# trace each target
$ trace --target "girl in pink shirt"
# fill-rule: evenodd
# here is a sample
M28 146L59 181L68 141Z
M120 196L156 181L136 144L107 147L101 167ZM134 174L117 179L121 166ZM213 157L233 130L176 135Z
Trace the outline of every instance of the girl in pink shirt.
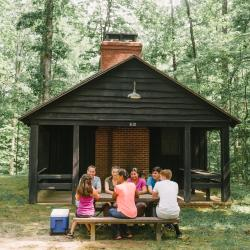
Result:
M137 190L139 195L147 193L146 180L143 178L141 178L139 172L137 168L132 168L132 170L130 172L130 178L128 178L128 182L134 183L136 187L136 191ZM140 217L144 215L145 211L147 206L145 202L138 202L136 203L137 211L137 216Z
M135 218L137 215L137 209L135 205L135 197L138 197L138 193L137 193L135 185L132 183L127 182L128 174L126 170L124 169L119 169L118 176L118 185L115 186L113 194L113 198L116 199L117 207L118 208L110 208L109 211L110 216L123 219L124 218ZM112 225L112 228L113 234L116 240L122 239L122 237L130 238L133 236L129 233L127 225L121 224L117 225Z
M81 178L79 184L77 188L75 197L76 201L79 201L79 204L77 208L76 215L78 217L90 217L94 216L95 211L94 206L94 199L99 199L99 195L97 191L92 186L92 179L90 175L84 174ZM77 222L73 221L70 232L67 236L73 238L73 235ZM90 231L90 225L86 224L87 230Z
M139 195L142 194L143 194L147 193L146 181L145 179L140 177L139 173L137 168L132 168L131 172L130 173L130 178L128 178L128 182L131 182L135 184L136 186L136 190L137 190Z

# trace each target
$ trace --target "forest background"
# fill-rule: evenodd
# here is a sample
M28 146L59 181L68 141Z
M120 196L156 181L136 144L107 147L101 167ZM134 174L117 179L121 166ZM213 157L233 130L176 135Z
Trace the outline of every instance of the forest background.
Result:
M0 0L0 175L19 175L28 173L29 128L17 120L20 116L33 107L62 92L99 70L100 44L107 32L132 33L137 33L139 41L143 42L143 59L216 104L227 112L241 120L241 124L231 130L230 145L232 179L246 184L250 184L250 142L249 138L250 130L249 106L250 94L249 88L250 68L250 0L244 0L95 0ZM220 159L218 153L220 148L218 132L208 132L209 169L219 171Z

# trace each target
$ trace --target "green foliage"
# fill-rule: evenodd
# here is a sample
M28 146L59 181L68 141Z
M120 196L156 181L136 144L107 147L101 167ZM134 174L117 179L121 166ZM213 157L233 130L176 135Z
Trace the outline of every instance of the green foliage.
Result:
M241 120L241 124L231 130L230 151L232 174L233 179L239 181L250 183L249 99L250 60L249 25L250 19L249 14L250 2L246 0L228 0L228 9L226 14L222 16L222 1L210 0L203 1L189 0L190 8L190 14L192 19L197 53L197 58L193 59L186 6L184 1L174 1L173 20L171 16L170 1L138 0L106 0L80 1L54 0L53 27L52 60L52 75L50 83L50 95L55 96L81 80L98 71L100 54L99 46L107 32L129 32L138 33L139 39L143 44L143 58L161 70L176 78L181 82L195 91L199 91L202 95ZM13 173L13 161L18 173L27 171L28 151L28 129L15 120L22 114L40 102L42 90L40 67L40 55L43 50L42 35L46 30L44 15L44 0L9 0L0 2L0 137L0 173ZM217 169L220 161L218 143L218 135L209 132L209 167L213 170ZM198 65L198 71L201 79L198 86L195 78L194 65ZM176 71L173 67L173 51L176 56ZM16 132L19 124L19 133Z
M208 157L208 170L214 172L220 172L220 155L217 153L214 152L220 152L220 136L219 131L209 131L207 134L207 141L208 149L207 147Z
M40 10L42 9L36 11L23 14L19 19L16 26L17 28L17 30L22 30L28 28L34 28L34 31L41 34L43 29L42 21L43 11L44 10Z

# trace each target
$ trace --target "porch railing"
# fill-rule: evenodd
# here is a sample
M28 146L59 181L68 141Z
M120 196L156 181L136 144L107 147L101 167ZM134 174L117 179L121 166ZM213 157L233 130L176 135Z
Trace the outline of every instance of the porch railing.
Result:
M70 174L48 174L44 173L47 169L45 168L39 171L38 172L38 190L72 190L72 175Z

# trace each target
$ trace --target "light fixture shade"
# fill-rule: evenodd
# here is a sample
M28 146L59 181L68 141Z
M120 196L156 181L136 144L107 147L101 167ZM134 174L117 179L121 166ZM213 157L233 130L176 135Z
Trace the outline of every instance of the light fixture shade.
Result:
M136 92L136 81L133 82L134 87L133 88L133 92L129 94L128 93L128 98L133 99L141 99L141 95L137 93Z

